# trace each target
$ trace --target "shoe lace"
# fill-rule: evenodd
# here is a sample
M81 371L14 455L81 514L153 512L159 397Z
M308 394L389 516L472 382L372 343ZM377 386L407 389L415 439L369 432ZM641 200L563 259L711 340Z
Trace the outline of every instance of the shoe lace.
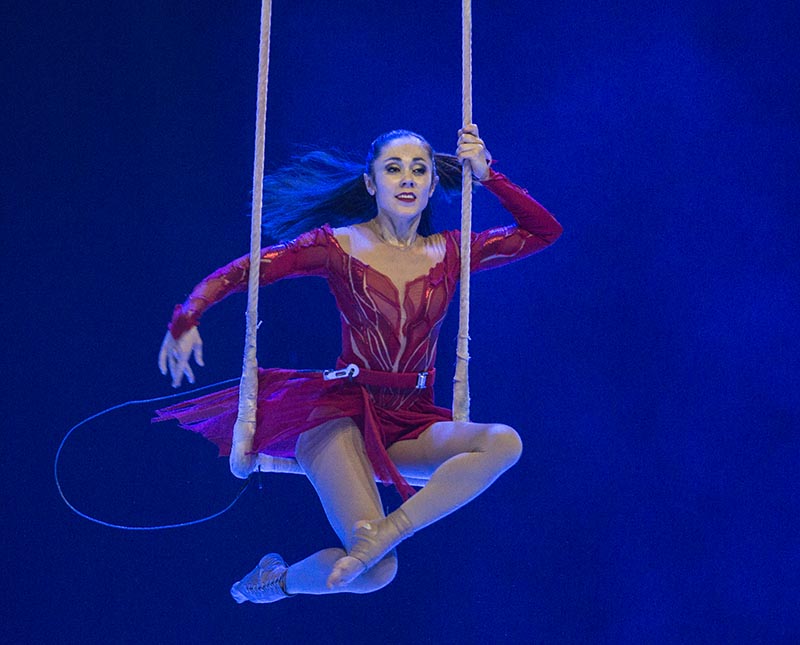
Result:
M260 573L259 580L245 585L245 587L249 593L263 594L267 592L272 593L279 591L285 594L281 581L286 572L283 572L279 575L272 575L274 571L265 570Z

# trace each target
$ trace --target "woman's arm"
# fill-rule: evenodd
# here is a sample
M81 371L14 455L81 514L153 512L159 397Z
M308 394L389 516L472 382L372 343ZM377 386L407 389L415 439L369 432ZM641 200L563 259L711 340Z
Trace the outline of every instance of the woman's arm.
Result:
M482 185L495 195L516 220L516 226L498 227L472 235L472 252L471 259L472 271L478 271L503 265L532 254L548 246L557 240L563 230L560 224L548 211L529 195L527 191L511 182L506 176L490 169L489 176L481 181Z
M263 286L284 278L307 276L327 276L328 257L327 236L323 230L316 229L299 236L295 240L262 249L259 282ZM208 308L234 293L245 291L247 287L250 266L249 255L245 255L212 273L197 285L183 304L176 305L169 327L172 336L177 339L187 330L197 325L201 316Z
M459 130L457 156L461 163L469 163L475 179L496 196L516 221L517 225L496 228L472 235L471 250L471 270L476 271L494 267L525 257L550 245L561 235L562 228L552 215L530 196L526 190L514 184L503 175L491 169L492 158L474 123Z
M213 272L197 285L183 304L176 305L159 353L159 367L163 375L170 371L173 387L178 387L185 375L191 384L195 379L188 361L193 353L198 365L202 365L202 341L197 329L200 318L207 309L233 293L246 291L250 264L248 254ZM293 241L280 244L262 249L259 281L262 286L284 278L307 276L326 276L328 271L328 237L322 229L316 229L301 235Z

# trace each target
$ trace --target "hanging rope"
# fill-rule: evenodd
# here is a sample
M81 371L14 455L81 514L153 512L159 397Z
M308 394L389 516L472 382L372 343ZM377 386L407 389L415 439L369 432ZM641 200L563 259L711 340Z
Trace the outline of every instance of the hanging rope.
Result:
M454 380L453 407L453 417L455 421L469 421L469 407L470 403L468 378L469 344L469 318L472 212L472 168L467 161L462 168L461 248L459 326L456 355L456 366ZM472 21L470 0L462 0L462 119L464 128L472 122Z
M248 306L246 316L246 333L242 376L240 384L238 414L234 429L230 457L230 469L235 476L245 479L252 472L255 459L250 453L255 432L258 382L256 347L261 240L261 230L266 120L271 19L271 0L262 0L260 36L255 147L253 182L253 195L251 227L250 264L248 288Z
M251 223L250 264L248 280L248 304L246 316L246 330L242 377L240 382L237 420L235 424L229 461L231 472L239 478L247 478L252 471L299 473L304 473L294 459L251 454L256 425L258 386L257 342L259 281L260 273L262 208L263 196L264 161L271 23L271 0L263 0L261 16L255 145Z

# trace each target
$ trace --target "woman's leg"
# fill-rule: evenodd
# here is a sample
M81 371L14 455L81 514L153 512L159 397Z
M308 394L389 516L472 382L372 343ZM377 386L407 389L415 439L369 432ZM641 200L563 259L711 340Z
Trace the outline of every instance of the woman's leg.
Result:
M385 519L369 523L368 528L359 528L360 536L353 548L348 549L348 555L337 562L331 577L333 584L350 584L384 553L410 534L449 514L477 496L518 460L521 453L522 443L517 433L510 427L498 424L480 424L461 422L441 422L432 425L415 440L400 441L390 447L388 453L402 474L419 479L430 477L426 485ZM365 515L362 520L373 519Z
M376 519L384 516L371 465L367 459L360 431L350 418L331 421L302 434L297 441L296 457L318 494L329 522L347 551L352 547L352 527L357 521L365 518ZM289 567L286 578L286 591L291 594L297 593L320 594L336 592L367 593L381 588L393 580L397 567L397 560L393 552L386 555L365 575L344 586L329 588L326 583L335 562L346 554L341 548L329 548L318 552Z
M389 448L389 454L401 472L420 478L429 477L428 484L401 506L416 531L447 515L468 502L486 489L504 472L518 461L522 450L522 443L518 433L508 426L497 424L481 424L461 422L442 422L431 425L418 439L398 442Z

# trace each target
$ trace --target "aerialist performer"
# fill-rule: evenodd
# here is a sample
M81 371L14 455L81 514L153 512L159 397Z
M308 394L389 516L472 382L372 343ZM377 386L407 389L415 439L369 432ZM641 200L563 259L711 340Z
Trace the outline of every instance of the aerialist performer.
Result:
M336 371L316 372L276 369L258 369L258 408L252 452L281 457L294 457L313 485L342 546L323 549L289 566L276 554L268 554L230 590L237 602L267 603L298 594L369 593L389 584L397 572L396 546L406 538L474 499L520 458L522 443L515 429L501 423L454 422L449 410L434 405L432 388L438 333L459 279L460 231L432 232L430 198L436 189L454 191L461 186L460 165L469 162L474 178L499 199L517 223L471 235L471 271L501 266L532 254L553 243L563 231L556 219L523 190L491 167L491 157L474 124L459 130L456 156L436 154L422 136L402 129L382 134L371 144L364 168L328 153L311 153L265 178L265 226L276 239L288 240L261 250L260 285L286 278L318 276L326 279L341 314L342 351ZM206 309L230 294L246 290L250 258L245 255L206 277L175 310L159 354L159 366L177 388L185 377L194 383L190 357L203 366L198 321ZM176 419L182 427L201 433L228 455L237 413L238 388L231 388L159 410L159 420ZM387 516L382 508L375 480L395 484L404 502Z

